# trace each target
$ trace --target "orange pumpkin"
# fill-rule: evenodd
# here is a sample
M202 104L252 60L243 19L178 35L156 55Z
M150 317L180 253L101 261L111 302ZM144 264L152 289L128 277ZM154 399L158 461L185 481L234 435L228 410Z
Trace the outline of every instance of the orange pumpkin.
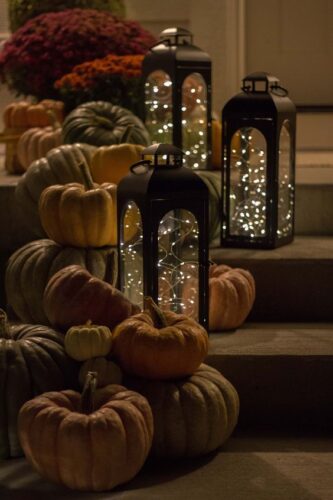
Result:
M214 264L210 266L209 275L209 329L213 331L234 329L240 326L245 320L251 310L255 299L255 282L253 276L249 271L238 268L234 268L224 265L218 265Z
M95 373L89 371L82 395L74 391L48 392L29 401L21 408L18 421L20 440L27 459L40 475L51 481L62 484L73 489L83 491L98 491L109 490L133 478L141 468L145 461L151 447L153 431L153 420L150 406L144 397L119 385L110 385L101 389L96 389L97 382Z
M253 276L249 271L238 268L233 268L223 265L212 264L209 269L209 331L215 331L228 330L237 328L243 323L251 310L255 299L255 282ZM183 297L187 304L193 304L191 309L188 305L188 312L189 316L193 316L196 309L196 303L198 299L197 281L197 276L193 276L188 279L183 288ZM190 277L192 272L189 266L188 271Z
M118 360L121 367L129 373L147 378L164 380L184 377L192 374L199 366L206 356L208 351L208 335L205 329L195 321L183 314L179 314L169 311L161 311L150 298L145 298L145 311L129 318L117 326L114 331L112 352Z
M64 105L62 101L48 100L43 100L37 104L33 104L27 101L20 101L11 103L4 109L3 118L5 129L18 129L25 130L31 127L39 127L48 126L50 123L50 117L48 111L52 111L55 115L56 118L61 124L64 118Z
M36 127L30 128L23 133L20 137L17 144L17 154L19 161L25 171L32 162L46 155L48 151L62 144L62 132L60 126L49 126L47 127Z
M73 265L64 268L53 275L46 287L43 298L44 310L48 319L52 325L57 325L60 330L67 330L74 325L81 325L90 320L95 324L100 324L109 327L111 330L125 319L139 312L140 308L132 303L118 290L112 285L92 276L88 271L77 265ZM115 276L112 282L116 281Z

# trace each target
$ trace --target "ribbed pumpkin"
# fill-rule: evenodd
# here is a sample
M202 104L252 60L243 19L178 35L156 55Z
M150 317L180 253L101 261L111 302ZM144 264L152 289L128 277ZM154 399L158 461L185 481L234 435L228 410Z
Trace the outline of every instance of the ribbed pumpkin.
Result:
M255 282L253 276L249 271L238 268L234 268L224 265L220 265L212 264L209 270L209 329L213 331L234 329L240 326L245 320L252 308L255 298Z
M31 398L46 391L63 389L76 386L78 367L66 354L64 350L64 336L49 327L38 325L18 324L10 327L7 323L5 312L0 311L0 446L0 458L20 456L22 453L17 434L17 416L22 405Z
M234 268L224 265L211 264L209 270L209 331L215 331L228 330L237 328L243 323L251 310L255 299L255 282L253 276L249 271L238 268ZM197 291L197 285L198 281L197 274L194 275L190 266L186 271L189 277L188 278L183 288L183 299L189 304L188 297L191 297L193 304L193 310L188 305L188 312L189 316L193 316L196 309L196 302L198 298Z
M108 490L133 478L143 465L151 447L153 428L151 409L144 397L121 386L112 385L96 390L96 376L90 371L82 395L73 391L67 391L47 393L26 403L20 411L19 420L20 439L27 459L40 475L49 480L76 490L104 491Z
M82 249L71 247L63 247L50 240L42 239L27 244L16 251L10 258L7 265L5 279L5 285L7 301L16 314L22 321L34 323L48 324L49 322L43 310L43 294L49 279L62 268L75 264L87 269L93 275L108 282L112 281L113 269L116 260L113 248L89 249Z
M27 170L31 163L36 160L43 157L52 149L61 145L62 143L62 130L60 126L49 126L47 127L36 127L26 130L20 137L17 144L17 155L20 163L25 170Z
M95 357L108 355L111 349L112 339L112 333L108 327L100 325L93 325L91 321L87 321L85 325L79 325L71 327L67 332L65 338L65 351L70 357L78 361L84 361Z
M221 172L216 172L201 170L203 171L195 171L199 175L206 185L209 191L209 241L212 242L218 238L220 234L221 228L221 215L222 211L221 202Z
M74 182L84 184L84 174L82 169L82 165L90 165L92 155L95 150L94 147L84 144L75 144L73 145L63 145L48 152L45 157L38 160L32 163L27 171L20 179L15 190L15 198L23 220L26 226L31 232L32 239L41 238L45 238L46 234L41 225L38 209L39 198L42 192L46 187L57 184L65 184Z
M50 279L44 293L44 310L51 324L62 330L66 330L72 326L83 324L89 320L96 324L101 324L109 327L111 330L125 319L136 313L140 310L138 306L134 305L118 290L112 285L92 276L88 271L76 265L72 265L59 271Z
M145 298L145 311L124 321L116 327L114 331L112 352L122 368L129 373L143 377L155 379L172 379L186 376L192 374L206 357L208 350L208 336L206 330L196 322L183 314L179 314L169 311L161 311L150 298Z
M39 200L39 212L42 225L49 238L60 244L80 247L84 248L101 247L108 245L117 245L117 214L116 185L108 183L97 186L93 183L87 166L82 164L85 180L84 185L75 183L50 186L43 191Z
M119 144L108 146L103 146L97 149L92 158L90 168L93 180L101 184L107 182L118 184L123 177L129 173L130 166L141 159L141 154L144 148L143 146L135 144Z
M110 384L122 384L123 375L122 371L118 365L114 362L103 357L97 357L95 358L87 359L82 365L79 372L79 381L81 386L83 386L87 375L89 371L97 372L97 387L104 387Z
M14 129L25 130L31 127L44 127L50 125L50 120L48 110L51 110L55 115L58 122L62 123L64 116L64 105L62 101L57 101L48 99L50 100L43 100L36 104L25 101L19 101L11 103L5 107L3 114L3 118L5 129Z
M129 378L126 382L127 386L137 391L146 397L152 409L154 420L154 432L153 443L151 453L156 456L170 458L193 457L208 453L218 448L229 438L237 423L239 411L239 400L237 392L231 383L212 367L202 364L192 376L174 381L167 381L149 380L141 378Z
M108 102L100 101L94 101L82 104L69 113L64 122L63 127L64 142L70 144L81 142L98 146L117 144L124 142L135 144L149 145L150 141L149 134L141 120L127 109L121 107Z

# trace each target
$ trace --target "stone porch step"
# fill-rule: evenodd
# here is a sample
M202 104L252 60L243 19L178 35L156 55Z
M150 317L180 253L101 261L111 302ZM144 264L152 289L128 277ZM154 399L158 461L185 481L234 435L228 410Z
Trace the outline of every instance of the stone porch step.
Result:
M277 429L320 429L333 431L333 324L255 324L247 323L241 328L231 332L210 334L210 348L207 363L216 368L234 384L240 396L240 412L239 427L246 429L262 428Z
M256 299L248 321L285 322L333 322L333 237L323 237L297 236L291 244L272 250L254 250L230 248L213 248L210 252L210 257L214 262L247 269L254 275L256 283Z
M14 459L0 463L0 484L1 500L43 500L47 498L53 500L80 500L87 498L94 500L271 500L332 500L333 482L333 439L327 436L266 433L262 431L255 433L236 433L219 452L196 459L191 459L168 462L148 461L144 467L132 481L109 492L84 494L80 492L71 491L43 480L31 468L25 459Z

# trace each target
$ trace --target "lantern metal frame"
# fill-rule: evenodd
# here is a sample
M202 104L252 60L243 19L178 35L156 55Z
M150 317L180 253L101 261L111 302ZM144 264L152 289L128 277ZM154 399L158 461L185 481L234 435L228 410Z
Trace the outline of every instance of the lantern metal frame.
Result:
M295 169L296 107L288 96L288 91L279 85L279 79L265 72L257 72L246 76L243 80L242 92L230 99L225 105L222 112L222 208L221 246L228 247L272 249L289 243L293 240L294 234L295 199ZM256 129L264 136L267 148L266 197L266 205L265 236L259 237L252 237L245 235L235 235L230 233L230 200L232 141L234 134L239 130L244 128ZM278 238L278 205L279 183L279 155L280 135L282 128L287 122L290 141L290 153L289 164L291 168L291 174L290 178L292 202L291 229L290 234Z
M160 33L160 41L151 48L145 56L142 66L143 78L145 84L150 74L158 70L164 71L170 78L172 82L172 143L177 147L183 150L182 131L182 87L185 80L188 76L194 73L200 74L205 82L207 94L207 114L206 118L207 128L206 132L207 142L207 158L205 168L199 168L196 170L202 170L211 169L212 147L211 114L211 66L211 59L209 55L193 44L193 36L191 32L183 28L173 27L165 30ZM144 120L146 117L146 109L143 110Z
M158 235L159 225L165 215L174 210L186 210L192 213L196 219L199 228L198 243L198 280L199 284L198 305L198 315L199 321L203 326L208 327L208 274L209 270L208 249L208 228L209 194L207 187L196 173L182 164L183 153L176 147L165 144L156 144L145 149L142 153L143 160L133 165L130 170L129 174L120 181L117 190L118 253L119 285L120 290L124 292L124 277L122 257L122 242L124 231L124 215L129 203L134 202L140 211L142 227L143 286L143 296L150 296L158 303L158 262L159 258ZM161 157L167 158L166 163L160 163ZM153 161L144 158L148 156L153 157ZM172 157L173 163L168 160Z

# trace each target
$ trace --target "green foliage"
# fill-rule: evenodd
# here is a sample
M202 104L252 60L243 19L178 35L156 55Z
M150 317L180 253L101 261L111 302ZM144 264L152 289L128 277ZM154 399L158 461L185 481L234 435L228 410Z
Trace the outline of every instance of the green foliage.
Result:
M111 12L113 14L120 17L125 17L125 7L124 0L41 0L8 0L10 28L13 33L30 19L35 17L43 13L52 12L57 12L72 8L93 9Z

